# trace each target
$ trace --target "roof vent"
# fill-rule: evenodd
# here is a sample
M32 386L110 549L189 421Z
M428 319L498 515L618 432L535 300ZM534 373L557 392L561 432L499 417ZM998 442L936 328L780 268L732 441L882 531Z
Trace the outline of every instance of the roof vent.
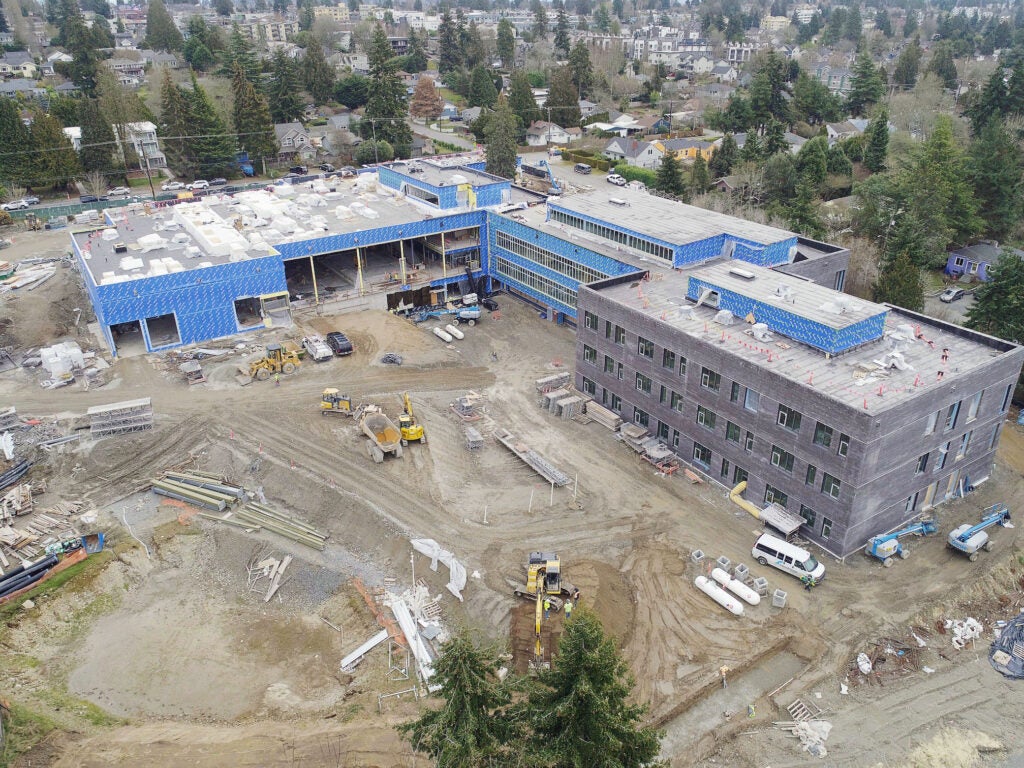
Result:
M619 198L609 198L609 203L617 206L624 207L628 206L630 204L625 199Z
M785 302L795 303L796 300L792 286L780 282L776 288L775 295Z
M745 280L754 280L756 276L753 272L737 267L729 268L729 274L733 276L741 278Z

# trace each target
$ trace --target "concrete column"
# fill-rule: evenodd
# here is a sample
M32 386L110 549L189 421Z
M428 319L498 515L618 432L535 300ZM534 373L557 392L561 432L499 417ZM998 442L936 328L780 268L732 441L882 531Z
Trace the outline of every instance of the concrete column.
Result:
M360 249L357 246L356 251L356 258L358 277L358 287L360 296L364 296L364 288L362 264Z
M399 240L400 250L400 260L401 280L403 286L408 284L406 266L406 261L404 253L404 240Z
M318 287L315 272L314 256L310 255L309 259L313 283L314 295L315 304L319 304Z

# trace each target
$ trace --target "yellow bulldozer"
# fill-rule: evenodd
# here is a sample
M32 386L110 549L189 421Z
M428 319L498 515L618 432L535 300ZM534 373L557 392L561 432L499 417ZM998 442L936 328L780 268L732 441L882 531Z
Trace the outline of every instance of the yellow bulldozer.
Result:
M416 421L408 393L404 393L404 412L400 415L398 420L401 433L403 446L407 446L410 441L418 441L422 444L427 443L424 427Z
M283 373L287 375L293 373L301 364L297 350L287 349L278 343L269 343L266 348L265 356L249 363L249 375L259 381L267 381L272 375Z
M327 388L323 390L320 404L321 414L334 413L345 415L350 417L354 415L354 410L351 398L348 394L341 394L337 388Z

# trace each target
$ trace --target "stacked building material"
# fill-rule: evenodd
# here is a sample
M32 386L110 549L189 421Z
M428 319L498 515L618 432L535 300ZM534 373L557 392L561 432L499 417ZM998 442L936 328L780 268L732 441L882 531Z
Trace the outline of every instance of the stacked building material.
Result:
M623 422L621 417L612 411L594 402L587 403L587 416L603 426L614 431L619 429Z
M150 397L136 400L120 402L107 405L90 407L87 412L90 422L90 433L93 438L147 430L153 427L153 411Z
M484 438L478 430L472 427L465 427L466 446L468 450L475 450L484 446Z
M567 485L570 481L569 477L558 469L539 454L517 439L511 433L504 429L500 429L495 432L495 437L512 452L549 482L560 487Z
M232 494L201 487L169 478L153 479L151 487L154 493L198 506L218 511L222 511L235 502L238 497Z
M551 389L541 393L538 399L538 405L551 413L556 413L556 404L559 400L569 396L569 390L565 387Z
M20 421L17 416L16 408L12 406L0 411L0 432L2 432L14 429L20 426Z
M538 393L544 393L556 389L563 388L570 382L570 376L569 372L561 372L536 380L535 385Z
M229 516L217 519L223 522L236 521L236 523L245 523L255 528L268 530L320 551L324 550L328 534L317 529L299 518L276 511L262 504L252 503L241 509L232 511Z

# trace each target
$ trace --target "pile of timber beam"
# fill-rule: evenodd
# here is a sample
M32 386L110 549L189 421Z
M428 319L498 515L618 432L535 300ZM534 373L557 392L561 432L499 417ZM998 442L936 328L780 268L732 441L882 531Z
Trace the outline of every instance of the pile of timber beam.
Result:
M301 519L273 510L262 504L252 503L241 509L235 510L228 515L217 520L237 525L244 523L248 527L274 532L291 540L321 551L325 550L325 545L328 534L318 530Z

